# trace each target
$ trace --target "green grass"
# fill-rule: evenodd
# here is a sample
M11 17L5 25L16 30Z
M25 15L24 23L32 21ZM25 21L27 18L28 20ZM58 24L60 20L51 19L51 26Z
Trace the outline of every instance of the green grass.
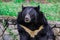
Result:
M60 0L46 0L51 3L56 3L60 2Z
M60 3L52 4L41 4L40 2L39 6L40 4L40 8L42 12L43 10L44 14L48 20L60 21L60 15L59 17L60 13ZM22 3L9 2L5 3L7 2L3 2L1 3L0 4L0 15L4 15L7 16L5 15L10 16L17 16L19 11L23 10L22 9L21 4L22 6ZM31 2L30 4L24 3L23 2L23 5L28 6L28 5L33 6L37 6L39 4L37 3Z
M12 3L0 3L0 15L4 15L13 16L17 16L17 13L20 9L20 4L16 4L11 2Z

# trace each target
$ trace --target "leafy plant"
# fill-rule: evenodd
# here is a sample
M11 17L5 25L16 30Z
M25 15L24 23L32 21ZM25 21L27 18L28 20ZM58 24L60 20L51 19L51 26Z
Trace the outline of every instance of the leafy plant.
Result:
M44 14L48 20L59 21L60 21L60 15L59 17L60 13L60 3L52 4L44 4L32 2L29 4L23 2L21 3L7 2L9 3L2 2L1 4L0 2L0 15L10 16L14 16L17 17L19 11L20 12L22 10L22 3L25 3L23 5L28 6L28 5L32 6L36 6L40 5L40 11L43 11L44 13Z
M3 23L2 21L3 25L4 29L5 28L1 36L3 36L3 35L6 30L13 39L14 40L18 40L16 34L13 33L11 29L10 29L5 25L6 23L3 19Z
M20 3L26 1L24 0L14 0L15 3Z

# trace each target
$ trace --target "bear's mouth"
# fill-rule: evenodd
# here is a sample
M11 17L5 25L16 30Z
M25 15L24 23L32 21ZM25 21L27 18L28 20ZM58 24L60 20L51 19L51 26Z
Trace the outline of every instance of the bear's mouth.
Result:
M25 22L30 22L30 20L28 19L26 19Z
M30 19L26 18L25 21L27 23L31 22L30 21Z
M29 21L27 18L26 21Z

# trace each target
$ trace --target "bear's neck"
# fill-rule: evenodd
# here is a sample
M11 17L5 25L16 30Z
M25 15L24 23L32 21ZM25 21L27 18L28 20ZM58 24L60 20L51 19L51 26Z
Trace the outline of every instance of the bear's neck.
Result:
M20 24L28 28L33 31L39 29L39 28L41 25L37 23L38 24L30 23L22 23Z

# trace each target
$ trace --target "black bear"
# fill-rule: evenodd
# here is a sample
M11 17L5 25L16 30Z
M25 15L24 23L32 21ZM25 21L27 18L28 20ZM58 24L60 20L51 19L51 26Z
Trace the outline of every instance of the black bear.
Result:
M26 7L22 6L22 11L18 13L17 22L17 26L20 37L20 40L54 40L54 35L53 31L52 31L50 26L49 26L47 21L45 17L46 16L44 16L42 11L40 11L40 6L36 7L28 6Z

